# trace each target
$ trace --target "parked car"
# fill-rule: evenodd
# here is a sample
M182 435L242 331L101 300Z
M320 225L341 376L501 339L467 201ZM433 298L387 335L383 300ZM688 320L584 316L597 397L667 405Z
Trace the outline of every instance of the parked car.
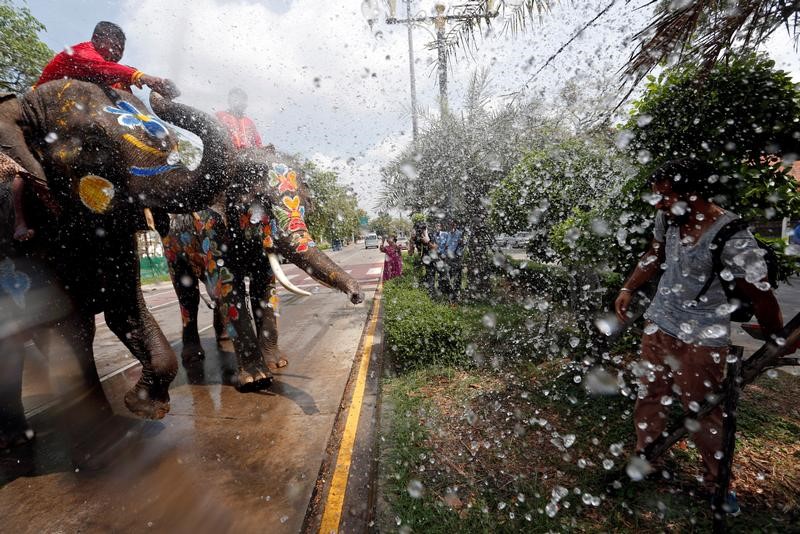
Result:
M408 239L405 237L398 237L396 243L397 241L397 244L401 250L408 250Z
M508 246L509 244L510 238L511 237L506 234L502 233L495 236L495 242L497 246L503 248Z
M367 235L364 240L365 249L374 248L379 248L380 244L379 245L379 240L377 234L373 233Z
M533 236L533 232L522 231L524 232L518 232L510 238L510 246L513 248L520 248L525 249L531 240Z

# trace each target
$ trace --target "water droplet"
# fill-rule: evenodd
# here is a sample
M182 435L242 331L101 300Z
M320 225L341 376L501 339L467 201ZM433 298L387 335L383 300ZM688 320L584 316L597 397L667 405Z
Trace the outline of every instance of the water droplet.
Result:
M409 494L412 498L416 499L420 498L423 494L424 487L421 481L413 479L409 481L407 486L407 490Z

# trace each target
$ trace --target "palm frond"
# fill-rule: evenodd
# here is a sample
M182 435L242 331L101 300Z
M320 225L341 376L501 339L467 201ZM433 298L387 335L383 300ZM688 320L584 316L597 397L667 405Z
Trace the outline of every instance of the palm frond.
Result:
M445 37L447 58L454 56L459 51L470 55L477 47L479 38L485 28L490 29L493 19L499 19L502 24L502 32L520 33L526 30L528 26L534 22L541 23L554 5L558 4L561 0L498 0L496 9L492 0L467 0L465 3L451 6L450 15L456 17L455 22L451 23ZM436 49L436 42L428 43L429 48Z
M754 48L762 43L780 27L785 27L797 44L800 19L800 0L738 0L733 6L729 0L689 0L688 2L663 4L658 7L655 17L647 27L635 36L642 41L625 66L624 73L640 79L656 66L668 59L696 61L708 69L731 51L742 48Z

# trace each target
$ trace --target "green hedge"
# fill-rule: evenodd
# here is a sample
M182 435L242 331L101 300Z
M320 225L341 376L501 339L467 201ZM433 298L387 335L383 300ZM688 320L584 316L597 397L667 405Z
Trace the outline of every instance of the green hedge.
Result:
M409 274L386 283L384 291L384 330L386 337L385 346L396 368L403 371L430 365L443 365L468 366L472 363L466 347L475 334L481 318L473 311L463 307L453 308L446 304L433 301L423 288L413 287L413 275Z
M519 304L462 302L457 307L432 298L420 283L421 269L413 267L410 261L406 261L404 275L387 282L384 287L384 330L386 338L385 347L397 371L405 371L430 366L454 366L463 368L498 365L505 359L539 360L547 355L541 350L542 342L539 327L549 322L546 316L534 309L527 309ZM534 279L526 281L531 285L546 285L550 283L545 272L525 270L525 276L531 275ZM565 278L556 276L560 284L565 284ZM552 334L562 334L553 330Z

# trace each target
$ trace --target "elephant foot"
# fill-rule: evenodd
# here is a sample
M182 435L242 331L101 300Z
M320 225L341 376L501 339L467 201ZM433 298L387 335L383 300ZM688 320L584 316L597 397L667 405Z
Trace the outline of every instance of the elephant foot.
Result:
M286 367L289 363L288 360L282 352L278 350L273 348L273 349L262 350L263 359L267 364L270 370L273 371Z
M282 356L281 356L276 360L268 361L268 366L271 371L281 369L289 365L288 359Z
M236 376L236 388L242 392L256 391L265 389L269 387L273 381L273 377L267 365L261 360L250 363L242 364L239 369Z
M163 393L151 393L150 388L140 382L125 394L124 399L125 405L131 412L140 417L148 419L163 419L170 409L169 396L164 386Z

